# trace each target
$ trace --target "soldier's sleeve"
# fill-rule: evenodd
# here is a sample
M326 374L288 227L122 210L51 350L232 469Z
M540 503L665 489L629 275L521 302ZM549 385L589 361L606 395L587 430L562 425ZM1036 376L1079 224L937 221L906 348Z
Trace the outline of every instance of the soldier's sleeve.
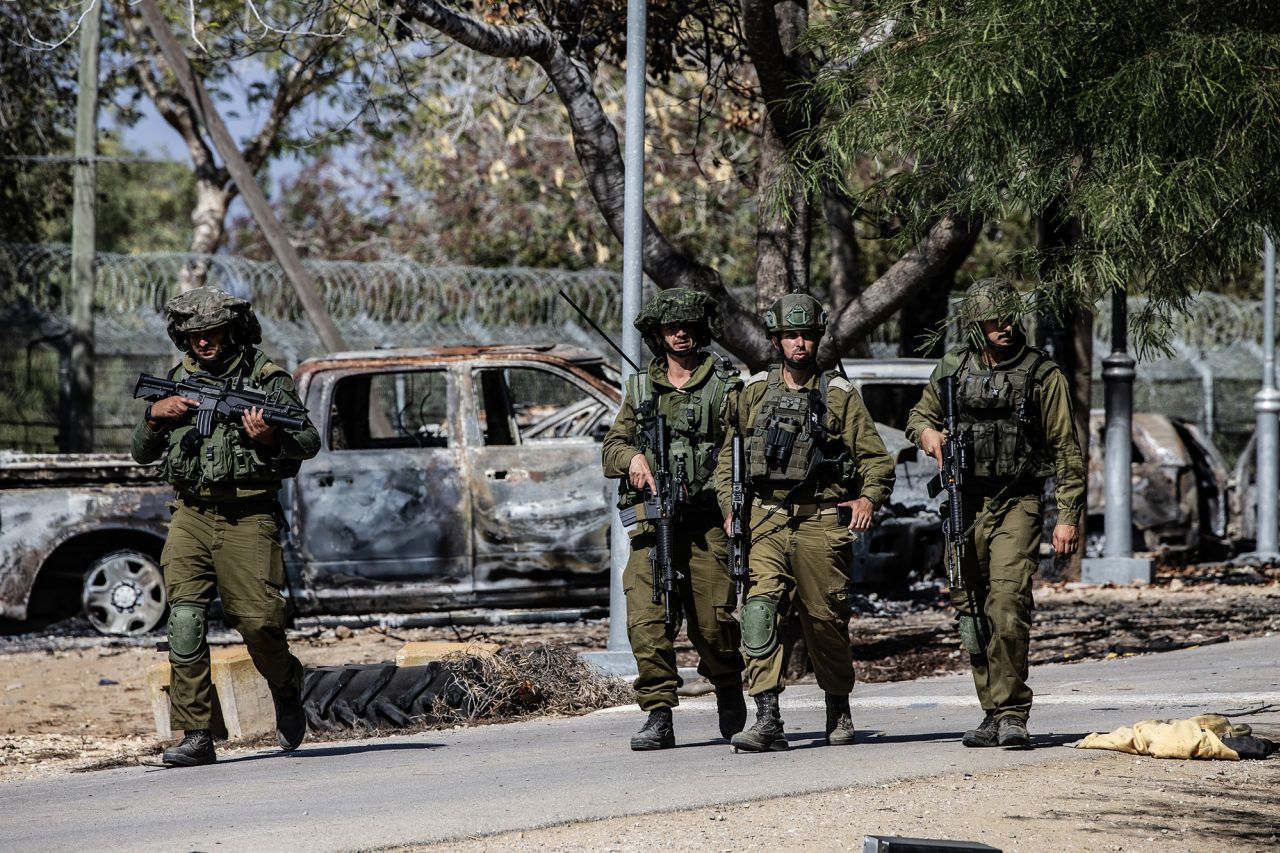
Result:
M731 392L730 405L726 406L726 415L724 419L724 443L718 456L714 477L714 485L717 499L723 515L727 518L731 512L732 490L732 455L729 449L734 435L739 434L745 435L744 427L748 419L753 395L751 389L740 387Z
M1083 497L1086 485L1085 465L1073 418L1069 384L1061 370L1053 369L1042 382L1040 407L1048 449L1053 461L1057 483L1056 494L1059 524L1079 526Z
M876 508L883 506L891 495L896 478L894 463L887 450L862 399L855 389L851 387L845 393L842 417L842 437L846 446L853 452L858 472L862 482L860 496L868 498Z
M314 457L320 449L319 433L307 414L304 418L304 425L301 429L279 428L280 444L275 460L304 460ZM280 372L269 377L263 384L265 391L269 393L280 393L290 404L303 408L301 401L297 397L292 378L287 372Z
M905 433L906 439L919 447L921 433L926 429L941 429L943 425L943 413L938 394L938 380L942 374L943 366L940 362L935 368L928 383L923 390L921 398L909 413Z
M602 446L602 464L604 476L613 479L627 478L631 460L640 450L636 443L636 423L635 410L628 394L624 392L624 398L614 422L605 436Z
M153 431L144 416L139 422L133 431L131 447L131 454L134 461L140 464L151 464L160 458L166 448L167 440L164 430Z

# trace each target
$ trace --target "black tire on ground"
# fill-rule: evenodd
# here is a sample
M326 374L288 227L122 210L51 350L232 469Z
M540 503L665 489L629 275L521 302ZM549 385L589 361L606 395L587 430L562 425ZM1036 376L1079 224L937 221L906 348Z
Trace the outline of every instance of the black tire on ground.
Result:
M452 684L452 677L435 662L419 666L399 667L389 664L354 665L321 667L306 670L303 700L309 728L315 732L354 728L379 729L405 727L428 716L436 698Z

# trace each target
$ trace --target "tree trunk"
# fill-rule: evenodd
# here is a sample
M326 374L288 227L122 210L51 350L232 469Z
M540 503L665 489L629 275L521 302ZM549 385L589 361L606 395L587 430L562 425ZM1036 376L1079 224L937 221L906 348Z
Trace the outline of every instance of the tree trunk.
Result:
M790 185L785 197L785 210L780 205L777 196L778 184L788 166L785 145L767 115L762 121L760 168L757 189L757 218L755 282L756 310L761 313L785 293L809 291L810 234L810 202L802 185Z
M180 289L184 292L206 286L209 264L204 256L214 254L221 246L226 237L225 221L228 208L234 194L225 178L212 178L198 176L196 184L196 200L192 213L193 234L189 251L198 256L188 261L180 274Z

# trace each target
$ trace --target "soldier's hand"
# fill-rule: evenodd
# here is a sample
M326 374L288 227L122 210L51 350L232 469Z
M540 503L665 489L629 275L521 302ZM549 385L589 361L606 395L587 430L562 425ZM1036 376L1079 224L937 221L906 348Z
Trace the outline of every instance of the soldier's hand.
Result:
M724 517L724 536L733 536L733 513L730 513Z
M176 420L185 417L191 409L198 408L199 402L191 398L179 395L175 395L157 401L151 405L151 421L168 420Z
M939 468L943 467L942 446L946 439L946 432L927 428L920 433L920 446L927 454L935 458Z
M1078 529L1075 525L1059 524L1054 527L1052 535L1052 546L1056 556L1061 557L1072 555L1077 551L1079 539Z
M637 453L632 459L629 465L628 478L631 485L636 489L642 491L647 487L653 493L657 493L657 485L648 462L643 453Z
M270 447L276 447L279 443L279 436L277 428L266 423L262 409L254 407L246 410L242 417L242 424L249 437L254 441Z
M869 529L874 511L874 507L871 501L863 496L853 500L842 502L837 506L850 508L851 517L848 529L853 532L862 531Z

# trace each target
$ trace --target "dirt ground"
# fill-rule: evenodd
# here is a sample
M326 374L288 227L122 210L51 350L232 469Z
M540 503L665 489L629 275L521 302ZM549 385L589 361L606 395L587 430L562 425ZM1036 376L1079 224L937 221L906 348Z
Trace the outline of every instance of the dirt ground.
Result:
M1163 761L1101 752L1037 766L792 796L736 805L561 826L432 845L429 850L728 850L758 847L810 850L861 849L864 834L978 840L1006 851L1260 851L1277 849L1280 820L1280 759L1258 762ZM159 636L127 641L98 639L73 622L34 636L0 637L0 781L80 772L153 758L164 741L155 734L144 681L148 669L165 659L153 646ZM1150 652L1265 635L1280 630L1280 570L1195 567L1165 571L1156 585L1095 589L1055 583L1037 588L1032 652L1036 662L1067 661ZM963 669L946 604L927 592L911 602L858 596L850 638L861 680L886 682ZM431 639L492 641L509 648L545 643L580 650L603 648L608 624L600 620L567 624L392 630L369 627L298 630L290 634L296 653L308 665L389 661L404 641ZM258 743L220 745L223 754L253 749ZM694 663L690 647L681 645L682 663Z

